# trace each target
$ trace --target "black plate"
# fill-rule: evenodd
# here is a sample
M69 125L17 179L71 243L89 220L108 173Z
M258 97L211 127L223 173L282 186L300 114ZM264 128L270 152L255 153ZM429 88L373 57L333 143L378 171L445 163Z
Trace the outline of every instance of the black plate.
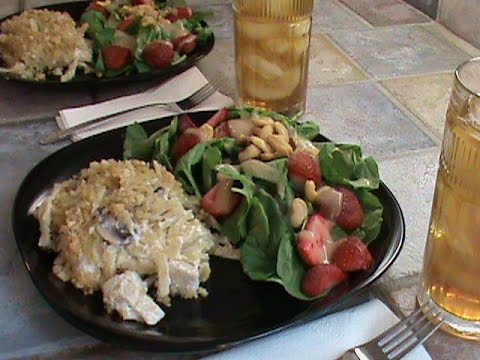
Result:
M165 80L186 70L192 67L201 59L210 53L214 46L215 40L213 34L205 46L197 48L193 53L189 55L185 61L169 68L160 70L154 70L150 73L138 74L134 74L127 76L120 76L108 78L100 78L93 74L84 74L79 69L76 76L68 82L60 82L59 76L47 76L46 81L35 81L12 77L5 73L0 73L0 77L9 80L32 84L66 85L73 84L106 84L124 82L132 82L156 79L161 80ZM38 8L69 13L75 21L79 21L81 16L91 1L80 1L46 6ZM0 23L6 19L19 14L19 13L8 16L4 19L0 20ZM0 59L0 67L4 65Z
M27 176L20 187L15 200L13 212L13 227L19 250L34 283L50 305L70 323L99 339L130 348L166 352L197 352L218 350L312 320L341 309L345 304L357 301L360 292L377 279L391 265L398 255L404 242L404 219L398 203L388 188L382 183L377 194L384 206L384 221L380 236L370 247L376 262L370 272L361 274L333 291L326 298L313 302L300 301L290 296L278 284L252 281L243 273L239 262L211 257L212 274L206 285L210 296L197 300L174 299L170 308L165 308L166 316L155 328L132 322L123 322L116 316L110 316L104 310L100 294L85 296L71 284L62 282L51 273L53 256L38 248L39 229L37 221L27 212L34 202L57 182L67 179L89 165L91 161L108 158L121 159L125 128L95 136L70 145L54 153L39 163ZM150 133L169 124L170 118L144 123L146 130ZM211 117L212 112L191 115L198 124Z

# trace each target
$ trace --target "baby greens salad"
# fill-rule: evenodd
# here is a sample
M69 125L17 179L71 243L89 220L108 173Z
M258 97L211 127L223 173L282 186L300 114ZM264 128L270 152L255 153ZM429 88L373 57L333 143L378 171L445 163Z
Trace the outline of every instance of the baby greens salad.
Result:
M203 210L214 220L215 230L229 239L230 243L240 249L242 269L253 280L275 282L282 285L288 293L299 299L310 300L323 296L333 287L347 280L351 273L368 270L374 262L367 245L377 238L381 229L383 208L381 202L372 191L379 187L379 176L377 164L371 157L363 157L359 146L316 141L320 128L314 122L303 122L261 109L242 108L221 109L201 126L197 126L188 115L174 118L170 125L149 136L138 123L127 127L124 145L124 158L148 161L156 160L174 173L187 192L197 197Z
M81 17L80 23L88 25L87 35L92 41L93 62L92 66L95 73L101 77L114 77L122 74L129 75L135 73L148 73L155 69L163 69L184 62L197 48L205 46L213 37L211 29L205 24L204 18L210 14L202 12L195 12L181 0L156 1L152 0L110 0L108 1L92 1Z

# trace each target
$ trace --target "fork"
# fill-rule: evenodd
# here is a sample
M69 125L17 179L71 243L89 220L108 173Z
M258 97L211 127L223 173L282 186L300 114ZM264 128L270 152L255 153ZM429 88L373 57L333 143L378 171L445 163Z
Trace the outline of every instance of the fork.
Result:
M139 105L128 109L119 111L87 121L67 129L58 130L48 135L40 141L41 145L51 144L65 139L74 134L80 132L90 129L112 118L112 117L131 112L132 111L152 107L158 107L171 112L184 112L200 104L208 98L224 84L225 80L222 76L218 75L194 93L183 99L173 102L155 102L143 105Z
M443 324L444 320L436 314L434 314L434 307L433 303L430 299L409 316L374 339L362 345L349 350L338 360L398 360L400 359L425 341ZM433 318L435 323L432 323L428 318Z

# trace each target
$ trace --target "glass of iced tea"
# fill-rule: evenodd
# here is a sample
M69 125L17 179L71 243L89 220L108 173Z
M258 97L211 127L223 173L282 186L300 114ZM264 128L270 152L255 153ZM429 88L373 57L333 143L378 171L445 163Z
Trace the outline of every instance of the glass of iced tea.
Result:
M425 250L423 270L418 298L421 305L431 299L438 311L445 320L443 329L455 335L466 338L480 340L480 57L464 63L456 70L454 83L447 113L445 129L427 242Z
M237 93L239 105L246 106L261 107L289 115L301 114L305 111L311 26L312 21L313 0L233 0L233 4L235 27L235 64Z

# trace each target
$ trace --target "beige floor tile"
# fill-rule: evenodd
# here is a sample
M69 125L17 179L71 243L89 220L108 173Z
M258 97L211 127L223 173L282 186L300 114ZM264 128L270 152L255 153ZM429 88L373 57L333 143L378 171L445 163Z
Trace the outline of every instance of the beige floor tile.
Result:
M382 82L389 92L418 117L434 134L438 139L442 139L445 120L445 116L453 82L453 74L437 74L435 75L422 76L413 78L404 78L388 80Z
M328 84L334 84L346 82L364 80L365 77L359 68L345 55L337 48L333 45L327 37L323 35L312 35L310 54L309 75L309 85L314 86Z

